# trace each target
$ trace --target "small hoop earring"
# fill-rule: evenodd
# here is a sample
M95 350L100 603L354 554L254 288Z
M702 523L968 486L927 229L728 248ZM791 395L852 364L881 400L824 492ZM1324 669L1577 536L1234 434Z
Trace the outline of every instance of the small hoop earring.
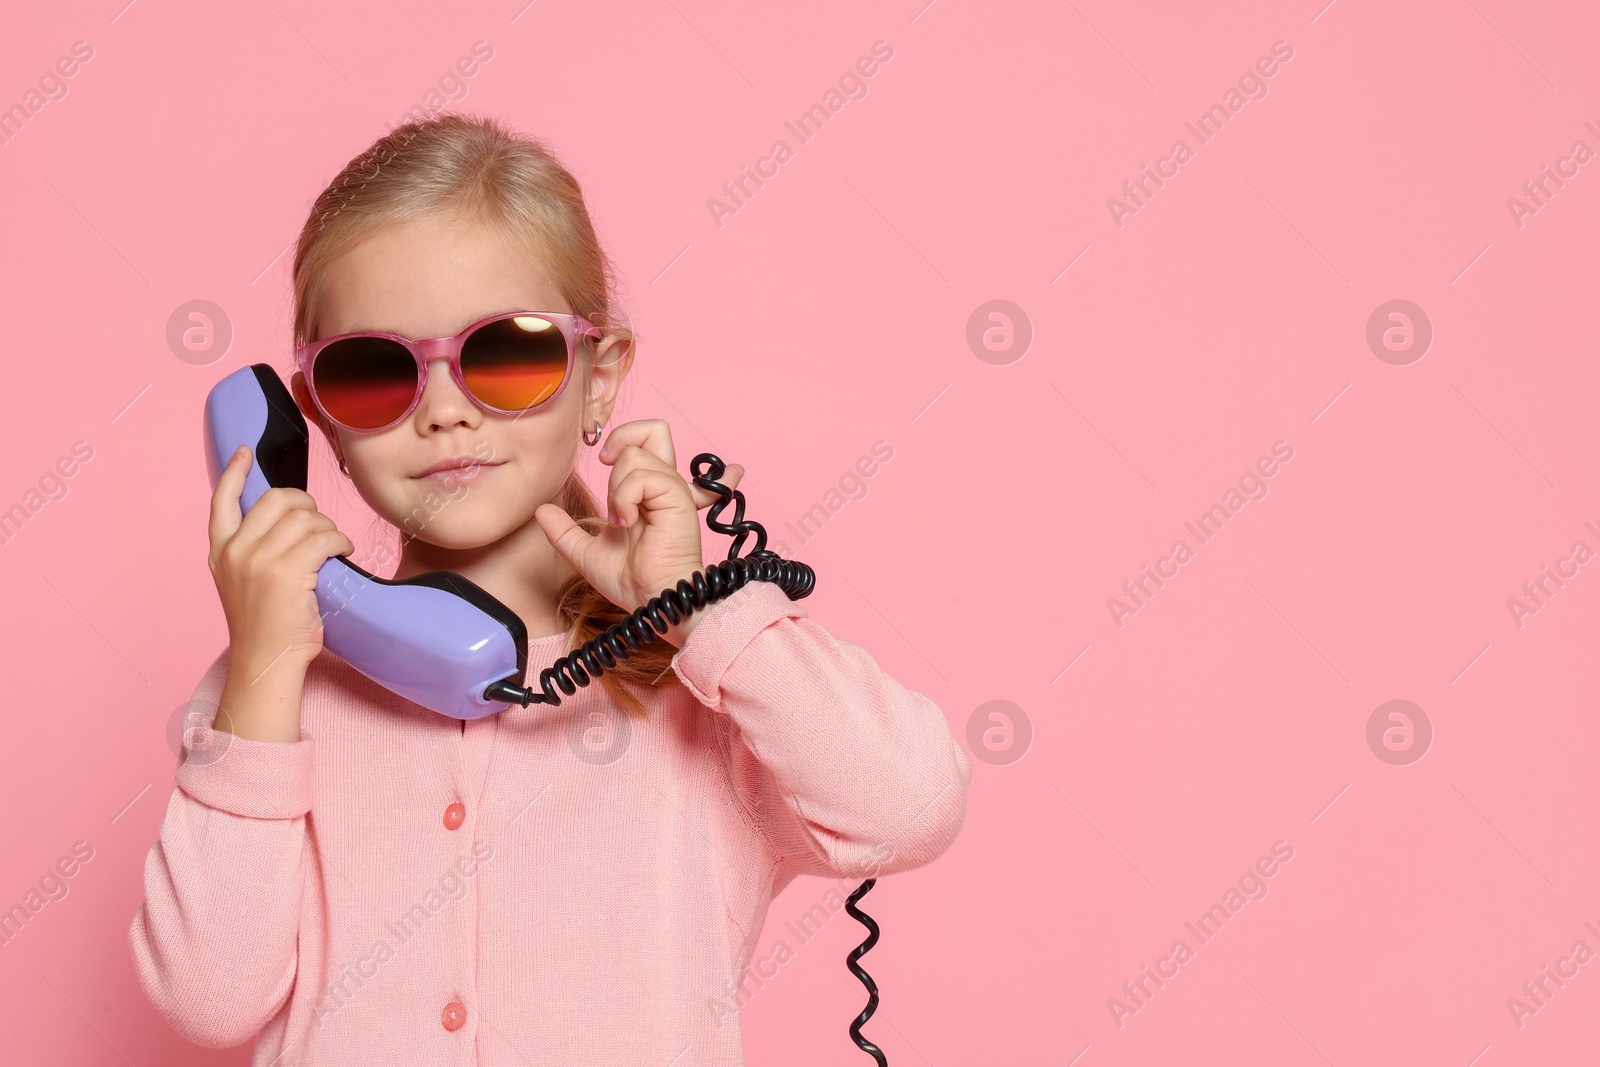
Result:
M339 468L344 475L349 476L349 471L345 459L341 453L338 458Z
M582 432L582 438L586 446L594 446L599 440L603 423L596 422L592 437L590 431L586 430Z

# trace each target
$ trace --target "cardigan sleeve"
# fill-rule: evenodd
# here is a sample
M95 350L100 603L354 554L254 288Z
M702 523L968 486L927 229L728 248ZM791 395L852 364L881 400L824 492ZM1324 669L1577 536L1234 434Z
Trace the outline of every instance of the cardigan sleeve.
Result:
M672 661L675 672L698 701L730 719L728 762L736 793L781 861L792 873L860 877L888 874L930 863L950 845L964 821L972 761L954 737L939 705L888 676L862 648L831 636L773 583L752 582L706 611Z
M305 735L295 743L262 742L212 730L210 721L186 724L183 751L157 841L147 855L143 873L145 899L130 928L129 938L138 978L148 998L177 1032L195 1044L218 1049L248 1041L282 1008L295 982L302 891L307 870L306 833L313 786L313 741ZM205 673L190 708L214 708L226 676L226 649Z

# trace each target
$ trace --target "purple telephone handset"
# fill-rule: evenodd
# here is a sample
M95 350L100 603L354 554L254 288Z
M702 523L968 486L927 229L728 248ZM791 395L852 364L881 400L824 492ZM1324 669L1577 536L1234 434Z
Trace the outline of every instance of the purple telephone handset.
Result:
M378 578L342 557L332 557L319 569L316 592L324 627L324 647L378 684L428 709L459 720L476 720L505 710L507 702L484 699L485 690L495 682L523 683L526 669L526 628L518 616L484 590L452 571L434 571L397 581ZM239 503L246 512L269 487L306 488L309 438L306 423L288 390L270 364L254 364L227 375L211 390L205 405L205 449L211 483L214 489L227 460L240 445L251 446L254 458Z

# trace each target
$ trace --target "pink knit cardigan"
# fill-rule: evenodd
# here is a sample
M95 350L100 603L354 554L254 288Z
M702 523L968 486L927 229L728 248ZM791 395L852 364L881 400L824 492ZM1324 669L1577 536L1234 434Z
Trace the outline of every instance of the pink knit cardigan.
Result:
M325 651L307 671L298 743L254 742L200 726L189 733L159 834L144 867L145 902L130 926L131 949L145 994L182 1036L199 1045L228 1048L256 1037L253 1065L538 1065L729 1065L743 1064L738 1010L754 987L747 972L771 897L801 873L853 880L926 865L949 845L963 823L972 765L935 702L888 677L861 647L832 637L773 584L755 582L707 610L671 663L683 685L661 684L642 692L649 717L629 718L596 682L553 708L534 705L465 724L403 701ZM564 633L529 642L528 679L568 651ZM226 674L226 649L200 680L194 705L214 707Z

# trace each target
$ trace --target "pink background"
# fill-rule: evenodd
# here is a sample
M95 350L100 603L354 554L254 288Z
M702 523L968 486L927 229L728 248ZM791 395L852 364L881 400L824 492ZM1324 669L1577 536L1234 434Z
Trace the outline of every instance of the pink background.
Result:
M94 856L0 953L9 1057L20 1063L240 1064L248 1048L207 1053L174 1037L138 990L125 938L175 765L168 724L227 635L207 570L200 403L218 376L253 361L288 362L288 246L318 190L481 40L495 50L452 109L496 114L547 139L583 181L603 238L625 277L642 348L618 418L668 418L682 462L704 447L747 465L750 514L820 575L809 612L943 707L959 737L985 701L1014 702L1013 749L981 753L964 833L934 866L883 880L865 903L885 931L866 963L885 995L868 1031L896 1064L1542 1064L1571 1061L1600 1041L1600 961L1592 960L1519 1027L1506 1001L1600 927L1595 638L1600 562L1590 562L1519 628L1506 602L1580 540L1600 551L1593 314L1600 164L1592 161L1519 227L1506 201L1600 125L1594 6L1485 0L1124 5L825 2L763 13L729 2L215 5L112 2L37 6L0 43L0 105L10 104L81 39L94 55L0 152L9 361L0 509L19 502L80 439L94 455L0 552L8 736L0 804L11 813L0 871L0 908L16 903L79 840ZM752 1064L868 1063L845 1033L864 996L842 963L862 929L841 913L742 1010ZM1423 358L1393 366L1367 346L1368 316L1394 298L1420 305L1435 333ZM208 367L179 360L165 339L169 315L194 298L222 306L234 340ZM1434 730L1424 758L1395 766L1367 745L1368 717L1393 698L1415 702ZM782 532L881 439L895 455L807 545ZM894 54L808 145L784 130L880 39ZM1208 145L1184 129L1279 40L1294 53ZM1206 946L1184 930L1280 840L1294 855ZM1184 530L1279 440L1294 453L1208 545ZM969 317L996 298L1024 309L1033 340L980 360L966 340ZM719 229L706 202L781 137L795 156ZM1120 629L1106 603L1182 537L1195 555ZM1196 154L1119 228L1106 202L1182 137ZM1182 937L1195 956L1120 1028L1107 1002ZM311 489L364 549L383 533L320 452ZM828 887L806 877L774 901L762 954Z

